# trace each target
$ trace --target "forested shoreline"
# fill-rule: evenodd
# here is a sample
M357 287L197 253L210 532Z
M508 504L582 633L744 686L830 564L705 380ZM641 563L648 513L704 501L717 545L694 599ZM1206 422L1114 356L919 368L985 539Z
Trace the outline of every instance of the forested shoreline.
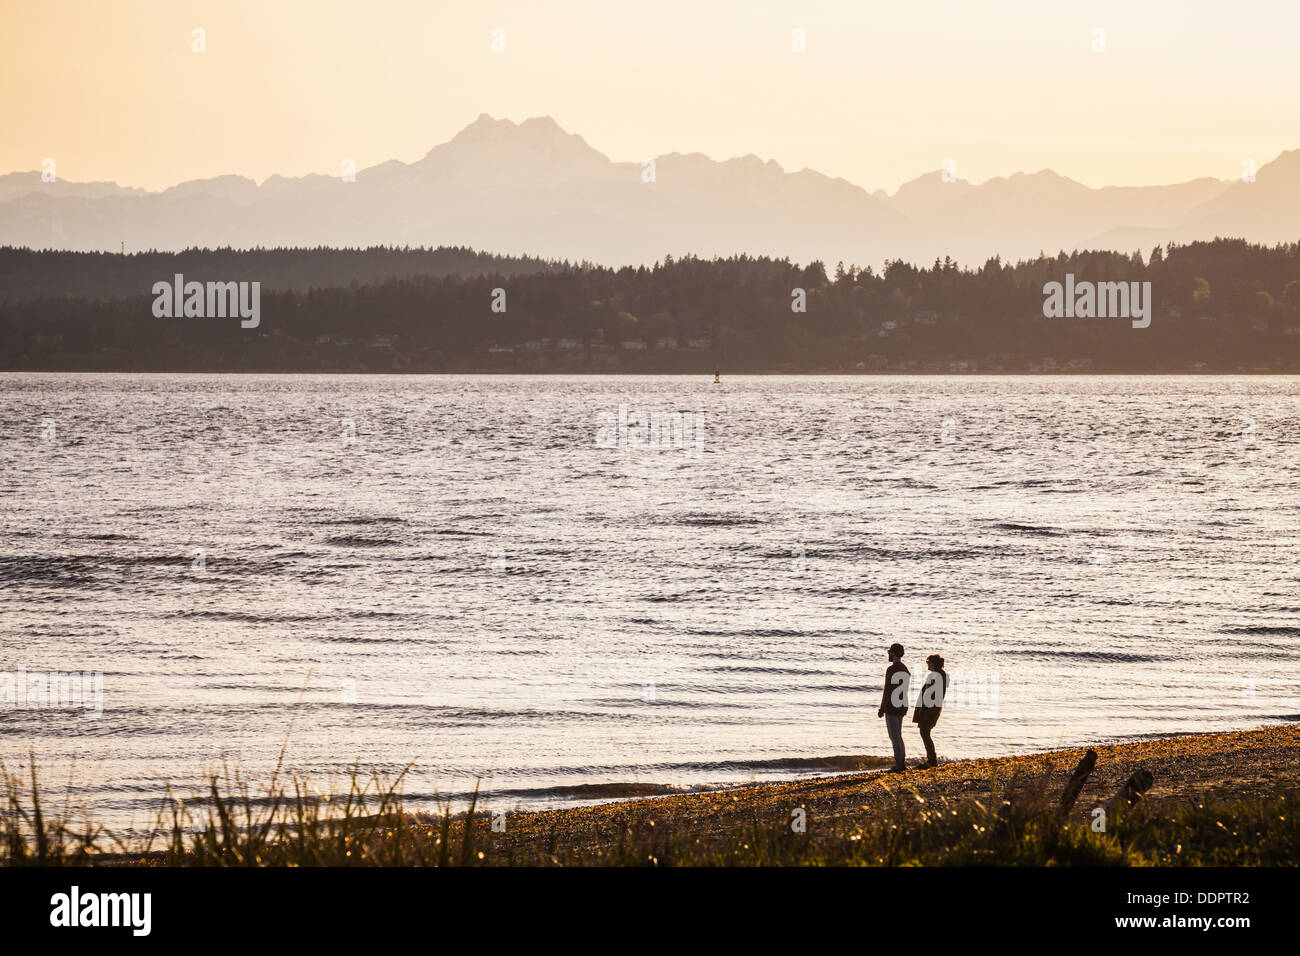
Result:
M1090 250L968 269L946 259L921 268L897 260L877 269L742 256L711 260L669 257L651 267L614 268L483 254L466 249L191 250L183 253L106 254L0 248L0 317L6 370L473 372L946 372L1300 372L1300 242L1269 247L1222 239L1129 254ZM1071 274L1080 282L1150 282L1155 308L1150 328L1134 329L1124 318L1044 318L1043 286ZM261 321L253 330L230 318L156 318L151 287L179 273L188 281L261 283Z

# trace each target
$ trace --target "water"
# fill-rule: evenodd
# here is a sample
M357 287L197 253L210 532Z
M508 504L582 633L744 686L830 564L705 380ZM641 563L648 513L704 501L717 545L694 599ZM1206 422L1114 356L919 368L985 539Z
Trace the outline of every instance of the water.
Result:
M418 808L483 785L494 806L532 806L882 765L889 751L878 707L887 644L902 641L915 675L935 650L946 656L953 689L936 732L941 758L1001 754L1140 736L1261 726L1299 714L1300 577L1299 573L1300 377L730 377L603 377L10 374L1 376L0 670L103 672L103 716L59 706L0 707L0 755L12 770L33 750L45 779L110 826L148 824L165 780L187 794L225 761L262 781L285 747L290 767L333 781L352 763L389 772L414 765L406 790ZM598 448L597 415L632 410L703 412L702 450ZM909 753L921 751L909 722Z

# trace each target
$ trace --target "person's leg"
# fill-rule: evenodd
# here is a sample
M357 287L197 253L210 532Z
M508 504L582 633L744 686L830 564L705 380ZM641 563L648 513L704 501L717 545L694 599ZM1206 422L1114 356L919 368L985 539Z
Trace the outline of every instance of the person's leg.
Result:
M937 758L931 734L931 727L925 724L917 724L925 747L928 765L937 765Z
M905 766L905 748L902 735L902 715L886 714L885 719L888 733L892 744L895 768L901 768Z

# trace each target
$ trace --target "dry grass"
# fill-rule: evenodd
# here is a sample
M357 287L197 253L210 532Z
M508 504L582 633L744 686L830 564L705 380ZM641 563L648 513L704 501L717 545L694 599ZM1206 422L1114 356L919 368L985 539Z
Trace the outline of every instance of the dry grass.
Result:
M211 777L206 792L183 800L167 789L150 836L129 844L89 821L75 823L67 807L52 815L42 800L34 765L17 774L0 765L6 805L0 812L0 863L9 865L302 866L593 865L1158 865L1295 866L1300 846L1300 726L1100 747L1097 767L1071 813L1062 814L1058 799L1081 751L957 763L898 776L867 774L553 811L496 815L498 830L475 796L467 813L408 814L402 803L403 773L389 780L354 769L343 792L329 795L280 770L257 793L235 772ZM1143 801L1111 809L1103 832L1093 828L1094 814L1130 772L1150 767L1158 783Z

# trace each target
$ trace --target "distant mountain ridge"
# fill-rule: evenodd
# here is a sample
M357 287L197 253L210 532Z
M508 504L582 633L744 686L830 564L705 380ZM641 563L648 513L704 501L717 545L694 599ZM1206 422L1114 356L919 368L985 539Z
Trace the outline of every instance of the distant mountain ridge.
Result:
M751 155L718 162L698 153L655 157L653 182L645 182L640 162L614 162L547 116L516 123L484 115L413 164L391 161L357 171L355 183L333 176L271 177L261 184L238 175L188 181L155 193L103 183L42 182L39 172L0 175L0 245L92 251L234 247L467 246L496 253L620 265L652 263L669 254L709 257L744 253L866 265L899 258L921 263L948 256L967 265L998 255L1011 260L1083 248L1147 251L1153 244L1228 236L1269 243L1300 239L1300 150L1287 151L1259 169L1254 183L1204 178L1166 186L1091 188L1047 170L994 178L978 185L928 172L887 195L806 169L794 173Z

